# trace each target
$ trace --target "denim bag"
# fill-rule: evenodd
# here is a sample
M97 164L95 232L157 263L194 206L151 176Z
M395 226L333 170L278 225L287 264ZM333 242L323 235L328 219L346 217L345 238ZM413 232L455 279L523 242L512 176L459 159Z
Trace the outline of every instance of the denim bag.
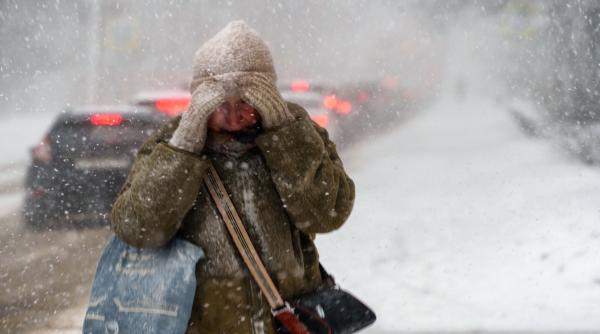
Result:
M195 294L196 284L195 268L197 261L205 256L202 249L184 240L174 239L164 247L152 249L140 249L128 245L113 235L105 247L97 267L92 287L90 300L83 326L83 333L185 333L190 316Z

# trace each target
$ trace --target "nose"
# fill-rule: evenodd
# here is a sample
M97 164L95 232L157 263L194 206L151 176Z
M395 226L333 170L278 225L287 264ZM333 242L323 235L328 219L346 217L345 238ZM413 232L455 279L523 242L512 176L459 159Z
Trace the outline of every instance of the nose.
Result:
M230 130L236 131L241 129L241 121L240 116L236 109L234 108L230 108L226 114L226 122Z

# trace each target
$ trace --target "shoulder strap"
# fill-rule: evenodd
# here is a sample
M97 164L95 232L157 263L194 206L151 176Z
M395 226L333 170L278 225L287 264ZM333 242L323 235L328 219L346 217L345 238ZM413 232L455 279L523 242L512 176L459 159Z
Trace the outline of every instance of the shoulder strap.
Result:
M211 162L209 162L209 167L206 175L204 181L221 215L238 251L256 283L257 283L270 306L274 310L279 309L285 306L285 304L272 280L252 243L248 234L216 170Z

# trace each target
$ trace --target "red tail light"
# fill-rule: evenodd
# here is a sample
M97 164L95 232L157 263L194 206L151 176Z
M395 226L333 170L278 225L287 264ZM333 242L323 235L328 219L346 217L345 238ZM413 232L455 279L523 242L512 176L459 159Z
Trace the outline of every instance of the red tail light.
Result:
M291 83L291 87L292 91L297 92L306 92L310 90L310 84L308 81L302 80L296 80Z
M34 161L45 163L49 163L52 158L49 138L47 134L36 146L31 149L31 154Z
M165 114L170 117L174 117L184 112L188 107L190 103L191 99L190 97L184 97L180 98L176 98L160 99L155 102L155 108L159 111Z
M329 117L326 115L316 115L311 117L311 119L316 123L323 128L325 128L328 126L329 122Z
M120 125L123 121L123 116L119 114L95 114L90 117L90 122L95 126L115 126Z
M339 99L334 95L329 95L324 98L323 103L324 108L328 109L329 110L333 110L337 113L342 114L349 114L352 110L352 105L349 101L345 100Z
M381 86L386 89L389 90L395 90L397 89L399 85L399 81L397 78L389 76L389 77L384 78L381 83Z
M32 190L29 195L31 198L38 199L46 196L47 195L47 191L45 189L41 188L37 188L33 190Z
M329 95L324 98L323 103L324 108L328 109L329 110L333 110L336 108L338 101L336 96L334 95Z
M356 98L356 99L359 103L363 103L367 102L370 98L368 93L364 92L360 91L362 92L359 92Z
M337 113L342 114L349 114L352 110L352 104L348 101L344 100L340 100L337 104L335 109Z

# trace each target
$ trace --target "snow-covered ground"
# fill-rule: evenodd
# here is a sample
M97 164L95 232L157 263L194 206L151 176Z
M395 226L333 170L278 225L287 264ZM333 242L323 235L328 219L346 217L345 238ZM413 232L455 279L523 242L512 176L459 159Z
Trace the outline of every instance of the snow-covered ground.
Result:
M448 97L392 134L365 143L345 155L345 163L356 183L357 195L353 216L341 230L317 238L322 260L340 283L373 306L379 317L374 330L538 330L600 330L600 184L600 170L582 165L547 142L523 135L507 111L486 97L476 97L461 103Z

